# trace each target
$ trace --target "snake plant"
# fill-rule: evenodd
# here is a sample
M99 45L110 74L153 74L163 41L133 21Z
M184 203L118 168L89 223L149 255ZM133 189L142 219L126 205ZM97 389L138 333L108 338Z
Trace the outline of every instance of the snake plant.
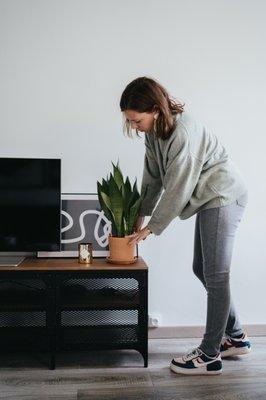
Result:
M112 235L116 237L123 237L126 235L132 234L134 226L141 203L146 193L147 187L141 196L139 193L137 187L137 178L135 181L133 187L132 187L128 176L124 182L123 175L119 167L118 161L116 167L112 161L113 169L113 175L111 172L109 178L108 175L106 180L103 178L101 183L97 180L97 192L100 205L105 215L112 225Z

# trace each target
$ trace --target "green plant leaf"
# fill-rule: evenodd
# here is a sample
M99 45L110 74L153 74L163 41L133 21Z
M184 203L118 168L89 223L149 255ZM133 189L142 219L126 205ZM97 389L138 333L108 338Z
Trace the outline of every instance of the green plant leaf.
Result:
M138 212L141 204L141 198L138 198L135 203L131 206L129 216L128 223L128 227L130 234L133 232L133 228L137 217L138 216Z
M123 214L123 198L122 193L116 183L112 175L111 174L109 185L110 206L113 214L118 233L119 237L122 237L124 231L122 222Z
M113 169L113 176L116 183L119 189L124 185L123 176L118 164L118 162L116 167L113 163L112 161Z

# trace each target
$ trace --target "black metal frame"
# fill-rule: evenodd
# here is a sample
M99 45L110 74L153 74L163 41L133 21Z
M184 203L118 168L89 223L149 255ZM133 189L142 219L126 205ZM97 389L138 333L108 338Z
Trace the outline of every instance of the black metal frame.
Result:
M148 270L123 269L119 270L93 270L53 271L0 271L0 351L16 351L20 350L35 351L48 351L50 355L49 369L55 369L56 353L62 350L84 349L88 350L109 349L135 349L143 355L144 367L148 367ZM29 320L30 327L23 321L23 317ZM125 320L132 318L134 323ZM101 287L108 281L108 286ZM105 323L105 314L107 314L107 322ZM18 286L25 289L19 291ZM45 325L43 314L45 312ZM96 323L100 319L101 324Z

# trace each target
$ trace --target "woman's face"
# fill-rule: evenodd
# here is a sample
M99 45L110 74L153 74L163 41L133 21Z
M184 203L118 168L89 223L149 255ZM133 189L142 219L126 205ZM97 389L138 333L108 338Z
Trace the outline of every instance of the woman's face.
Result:
M154 122L154 116L156 113L156 111L148 113L146 112L139 112L132 110L126 110L125 109L124 114L126 118L131 125L131 129L136 129L141 132L147 132L147 133L152 131Z

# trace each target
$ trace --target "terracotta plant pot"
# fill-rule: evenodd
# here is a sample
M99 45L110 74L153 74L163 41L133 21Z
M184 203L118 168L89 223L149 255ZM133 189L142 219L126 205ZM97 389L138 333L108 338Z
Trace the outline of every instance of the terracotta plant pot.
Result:
M130 264L135 262L136 261L136 257L134 255L135 245L130 245L128 244L129 238L128 236L122 237L114 237L110 235L109 235L108 239L109 243L110 256L106 258L108 262L120 264Z

